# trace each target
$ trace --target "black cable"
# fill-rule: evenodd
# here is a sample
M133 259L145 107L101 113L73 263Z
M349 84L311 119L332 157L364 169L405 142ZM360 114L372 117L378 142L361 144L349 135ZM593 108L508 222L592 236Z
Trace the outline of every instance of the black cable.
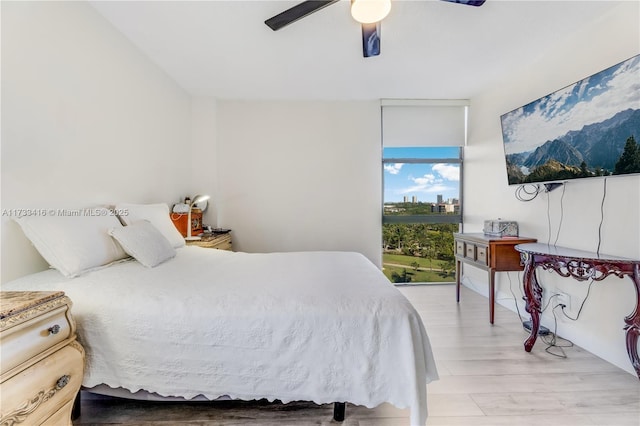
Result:
M602 234L601 234L603 222L604 222L604 208L606 196L607 188L607 179L605 176L604 180L604 184L603 195L601 203L601 219L598 230L598 243L596 253L599 257L600 250L600 247L602 239Z
M529 184L519 185L516 189L515 194L516 198L520 201L526 202L531 201L536 198L541 191L541 187L539 185ZM526 188L531 185L535 190L530 191Z
M541 341L547 345L545 352L557 357L566 358L567 356L563 348L573 347L575 345L570 340L563 338L557 336L557 318L555 313L555 309L560 306L563 310L565 305L561 303L558 303L553 307L552 312L554 319L554 328L553 332L549 331L550 338L545 335L540 334L539 336ZM512 288L512 281L509 273L507 273L509 281L509 287L513 297L516 308L520 321L522 321L522 317L520 313L515 294ZM547 302L540 311L541 314L546 311L554 297L558 297L561 294L555 293L557 294L552 294ZM558 344L558 338L569 343L564 345ZM558 348L561 352L561 354L554 353L551 348ZM523 330L528 333L532 332L526 329L523 324ZM533 271L536 275L535 279L537 280L537 271ZM521 275L518 273L519 279Z
M551 302L554 297L557 297L561 294L557 293L549 296L549 299L545 305L541 308L540 313L541 313L545 312ZM539 283L540 282L538 279L538 271L537 269L533 272L535 275L535 281Z
M523 320L523 318L521 314L520 315L519 307L517 302L517 298L512 288L512 283L511 276L507 271L507 275L509 282L509 288L512 295L518 316L521 323ZM519 280L520 282L520 276L519 278L518 276Z
M518 316L521 322L523 321L523 316L521 315L517 301L517 298L513 290L511 277L509 273L507 273L507 275L509 282L509 288L512 295ZM550 296L549 299L545 305L541 310L541 313L545 312L554 297L558 297L560 294L557 293ZM519 278L519 282L520 280L520 274L518 274ZM524 326L523 324L523 328L524 330ZM533 272L536 273L536 271ZM524 295L523 298L524 300Z
M560 222L559 220L558 228L555 241L554 242L554 246L556 246L560 233L562 225L564 213L563 205L563 201L566 189L566 185L567 184L563 185L563 190L561 195L560 204Z
M551 334L551 339L546 339L545 336L540 337L542 341L548 345L545 351L550 354L558 357L565 358L567 357L565 352L563 348L570 347L574 346L570 340L558 337L557 334L557 318L555 314L555 309L559 306L563 305L559 303L554 306L552 310L554 321L554 330ZM557 354L549 350L552 348L559 348L562 354ZM568 345L562 345L558 344L558 338L568 342Z
M564 315L569 319L573 321L577 321L589 296L591 289L592 286L595 281L592 278L589 284L587 293L581 304L578 312L575 318L572 317L567 314L564 310L566 306L562 304L561 303L561 308Z
M572 342L567 339L557 337L557 318L555 314L555 309L559 306L564 306L559 303L553 307L552 311L554 319L554 331L550 333L552 337L548 339L543 335L541 339L547 346L544 351L551 355L562 358L568 358L563 348L572 347L574 346ZM558 344L558 339L561 339L569 343L566 345L562 345ZM558 354L551 351L551 348L558 348L562 354Z
M551 231L551 225L550 206L550 196L548 191L547 194L547 211L548 231L548 236L547 245L550 245Z
M557 326L557 319L555 315L555 308L560 305L556 305L552 310L554 321L554 331L550 333L551 335L551 339L547 341L546 337L544 335L540 337L542 341L548 345L545 349L545 352L549 353L549 354L563 358L566 358L566 355L561 347L560 350L563 355L559 355L549 351L550 348L556 346Z
M545 312L551 302L554 297L557 297L561 295L558 293L557 293L550 296L549 299L546 304L541 310L540 312L542 313ZM555 309L555 308L556 307L552 308Z

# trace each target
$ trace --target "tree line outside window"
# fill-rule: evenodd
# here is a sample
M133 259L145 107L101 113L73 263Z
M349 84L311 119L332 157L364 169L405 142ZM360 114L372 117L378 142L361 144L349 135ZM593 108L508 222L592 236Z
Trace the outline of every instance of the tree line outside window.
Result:
M384 184L382 231L383 271L390 281L397 284L414 284L455 282L455 265L453 233L459 231L462 218L461 198L462 164L462 147L413 147L409 149L399 148L383 148L383 186Z

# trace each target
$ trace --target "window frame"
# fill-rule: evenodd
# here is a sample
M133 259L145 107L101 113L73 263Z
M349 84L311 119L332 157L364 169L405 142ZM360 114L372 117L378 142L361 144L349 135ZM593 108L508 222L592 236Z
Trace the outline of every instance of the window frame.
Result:
M382 157L382 224L387 224L398 223L402 224L423 223L457 223L462 225L463 211L463 161L464 153L463 146L459 146L459 158L385 158L383 148ZM431 164L440 163L459 164L459 214L440 214L418 215L385 215L384 210L385 200L384 196L385 186L385 172L384 165L391 163L418 164ZM439 148L436 146L424 146L424 148Z

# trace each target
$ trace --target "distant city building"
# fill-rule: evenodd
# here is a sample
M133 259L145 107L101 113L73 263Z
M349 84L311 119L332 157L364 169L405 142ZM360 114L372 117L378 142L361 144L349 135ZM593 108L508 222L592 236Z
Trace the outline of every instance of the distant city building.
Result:
M406 204L408 201L408 196L404 196L403 199L403 200Z
M412 203L417 203L417 196L412 196Z
M460 206L456 199L449 199L445 204L444 202L440 203L432 204L431 209L431 213L460 213Z
M405 210L405 209L398 208L396 205L389 204L391 205L384 204L384 212L385 214L390 213L398 213Z
M442 204L443 202L443 195L439 194L437 196L437 204Z

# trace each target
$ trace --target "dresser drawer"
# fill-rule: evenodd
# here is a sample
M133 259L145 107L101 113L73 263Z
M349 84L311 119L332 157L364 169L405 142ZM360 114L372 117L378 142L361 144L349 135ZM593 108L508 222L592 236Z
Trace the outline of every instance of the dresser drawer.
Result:
M476 246L473 244L469 243L465 243L465 257L473 261L477 260L476 259Z
M211 247L212 248L222 250L232 251L232 242L229 238L229 240L224 241L221 243Z
M0 385L0 393L3 397L0 401L1 424L9 424L40 425L53 415L74 399L82 383L84 354L80 345L73 343L55 352L48 357L31 366ZM69 424L70 420L66 419L65 424Z
M213 249L232 251L232 242L231 235L227 233L228 234L209 235L205 235L199 240L187 241L186 244L190 246L196 246Z
M476 261L486 266L486 265L488 265L487 259L488 261L488 248L483 246L476 246Z
M68 306L64 305L9 328L4 329L0 334L0 340L2 344L2 355L0 361L0 372L3 373L13 368L72 336L73 330L68 315Z
M48 418L42 423L42 426L54 426L71 425L70 418L71 420L71 414L73 410L74 400L71 400L56 412Z

